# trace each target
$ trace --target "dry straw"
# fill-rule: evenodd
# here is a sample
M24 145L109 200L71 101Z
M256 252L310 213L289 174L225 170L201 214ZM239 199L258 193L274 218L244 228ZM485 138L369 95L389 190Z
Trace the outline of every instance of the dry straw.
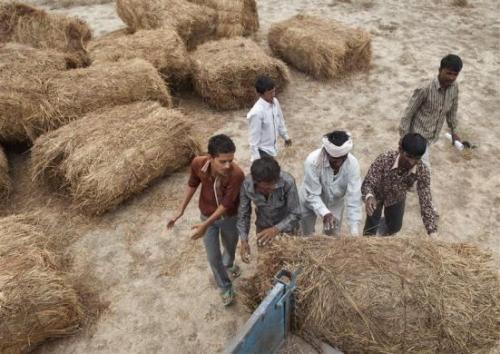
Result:
M217 20L216 37L222 37L247 36L256 32L259 28L259 21L256 0L188 0L194 3L201 5L205 5L213 9L217 12Z
M87 43L91 38L91 31L87 24L82 20L54 14L49 14L43 10L18 2L17 1L0 3L0 42L14 41L37 48L44 49L54 49L72 54L78 67L85 66L89 64L85 48Z
M2 321L0 327L0 353L17 353L30 351L42 342L50 338L66 336L75 333L80 327L85 317L85 313L79 297L68 278L61 272L60 259L46 247L50 238L32 223L33 219L28 216L12 216L0 219L0 317Z
M285 64L279 60L269 56L252 40L240 37L207 42L200 46L192 53L193 65L193 82L196 91L209 105L217 109L236 109L250 106L256 100L255 81L259 75L267 75L274 79L279 90L283 89L289 82L288 70Z
M369 68L371 60L371 38L369 33L363 30L349 27L339 22L306 15L298 15L290 19L272 25L268 35L269 44L274 54L299 70L309 74L317 79L332 79L355 70L365 70Z
M279 240L266 252L259 254L258 274L245 285L247 300L259 300L263 297L275 272L282 268L299 271L296 294L297 326L302 335L313 343L325 341L346 353L485 353L494 348L500 337L500 299L498 278L491 256L474 246L466 244L454 244L423 238L344 238L313 237L309 238L284 238Z
M184 43L179 36L174 30L167 28L152 30L141 30L131 35L124 34L120 35L106 36L93 42L89 45L90 55L93 63L114 62L136 58L141 58L152 64L163 76L168 82L170 87L178 87L183 85L189 80L191 72L191 63Z
M198 150L198 145L191 139L191 124L183 114L176 110L163 108L156 102L139 102L131 104L113 107L90 113L83 118L42 136L36 141L32 149L33 180L47 180L54 187L66 190L78 208L89 214L101 214L113 208L131 196L143 190L155 179L173 173L189 163Z
M167 87L155 68L143 60L136 59L117 63L106 63L83 69L77 69L64 72L57 72L50 76L31 80L11 80L5 83L4 89L0 91L0 142L21 142L32 141L42 133L55 129L90 112L100 108L144 100L156 100L167 106L171 106L171 97Z
M172 27L176 30L186 43L188 48L193 48L198 44L212 37L216 27L216 12L212 9L208 7L191 3L184 0L117 0L116 4L118 14L122 20L126 23L130 31L134 32L140 29L153 29L163 27Z
M12 189L12 183L9 174L9 165L8 160L5 154L4 150L2 146L0 146L0 198L4 198L9 195Z

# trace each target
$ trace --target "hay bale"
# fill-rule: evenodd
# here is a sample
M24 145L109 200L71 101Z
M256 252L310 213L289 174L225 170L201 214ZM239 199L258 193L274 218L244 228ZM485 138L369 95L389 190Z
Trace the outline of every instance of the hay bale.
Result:
M0 142L31 142L45 132L55 129L92 111L105 107L128 103L136 101L156 100L167 106L171 106L171 97L165 84L158 72L151 64L139 59L92 66L88 68L55 73L49 77L38 80L12 80L5 83L5 90L0 90Z
M190 162L198 148L190 136L190 124L184 115L178 111L161 107L157 102L139 102L131 104L113 107L92 113L57 130L46 134L37 139L32 149L33 179L39 181L44 180L56 187L67 191L79 209L90 214L101 214L113 208L134 194L143 190L155 179L173 173Z
M2 146L0 146L0 198L4 199L5 197L9 195L12 189L12 183L9 174L9 163Z
M298 15L287 20L272 25L268 35L268 42L274 54L299 70L309 74L317 79L332 79L355 70L364 70L369 68L371 60L371 38L369 33L363 30L348 27L339 22L306 15Z
M27 222L23 216L14 216L0 219L0 316L2 320L0 326L0 353L13 353L28 352L47 339L65 336L75 333L79 328L85 317L85 313L79 297L68 278L61 272L61 266L59 258L49 250L44 248L42 242L49 238L33 225Z
M82 20L54 14L50 14L45 11L16 1L0 3L0 42L14 41L37 48L44 49L54 49L64 52L71 53L76 61L77 67L86 66L89 62L86 52L86 44L91 38L91 31L87 24Z
M213 36L215 30L217 17L214 10L205 6L194 4L184 0L117 0L116 4L119 17L126 23L130 31L134 32L140 29L153 29L163 27L173 27L185 41L188 48L194 48L196 45L205 41Z
M259 75L267 75L273 78L277 84L278 89L282 89L289 83L289 76L287 66L279 60L269 56L252 40L240 37L207 42L200 46L192 53L193 67L193 82L196 92L211 106L218 109L236 109L253 105L256 99L255 82Z
M248 36L256 32L259 28L259 21L256 0L188 0L191 2L201 5L205 5L213 9L217 12L217 18L216 37L221 38L225 37L244 36Z
M140 58L145 60L152 64L162 75L168 82L170 86L176 87L180 86L189 80L191 72L191 63L184 43L179 36L174 30L167 28L152 30L141 30L131 35L114 36L104 37L92 42L89 46L90 56L94 64L106 62L114 62L136 58Z
M300 269L296 293L297 321L299 332L314 343L325 341L347 353L456 353L487 352L493 348L500 337L500 299L498 277L491 255L485 253L474 246L466 244L452 244L427 238L343 238L314 237L310 238L286 238L277 241L268 252L259 254L258 274L247 285L247 294L252 295L251 286L263 297L275 272L283 267L293 270Z

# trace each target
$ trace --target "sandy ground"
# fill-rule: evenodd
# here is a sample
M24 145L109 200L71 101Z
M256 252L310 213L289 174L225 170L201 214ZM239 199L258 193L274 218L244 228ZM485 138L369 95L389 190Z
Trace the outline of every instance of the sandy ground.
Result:
M352 132L355 144L354 153L360 161L363 175L376 155L397 146L399 119L409 96L418 83L436 76L440 58L453 51L464 59L464 68L459 78L461 92L459 110L461 136L479 146L470 155L455 151L444 139L432 147L432 184L435 203L441 215L440 237L452 241L467 241L492 251L500 260L500 241L496 232L500 223L499 146L500 90L498 76L500 49L499 1L495 0L471 1L472 7L453 8L447 0L354 0L350 1L320 0L258 0L261 27L256 39L267 49L266 36L270 24L304 11L364 28L373 34L373 67L368 74L356 74L341 82L318 82L292 69L292 83L279 97L294 146L281 152L280 158L283 168L291 172L300 184L303 174L303 160L310 151L318 147L323 134L334 129L347 129ZM198 221L197 202L192 203L184 217L172 232L166 232L165 224L180 202L187 177L186 171L157 182L140 195L125 203L115 211L98 218L83 217L72 211L67 201L42 189L31 186L27 177L29 155L10 153L16 190L7 206L2 207L1 215L43 208L58 217L60 230L71 231L71 244L66 251L73 259L73 272L83 275L82 282L92 279L91 285L107 308L95 323L73 337L44 345L38 351L42 353L218 353L250 316L241 302L226 310L222 306L200 242L194 243L188 240L190 226ZM249 158L245 110L217 113L210 110L194 97L182 97L179 106L196 119L199 131L207 138L214 133L228 133L237 143L237 160L248 172ZM122 27L111 3L50 10L79 16L87 20L98 36ZM416 194L409 194L402 234L423 233ZM243 266L244 275L250 275L256 265ZM292 352L311 352L299 346L292 346Z

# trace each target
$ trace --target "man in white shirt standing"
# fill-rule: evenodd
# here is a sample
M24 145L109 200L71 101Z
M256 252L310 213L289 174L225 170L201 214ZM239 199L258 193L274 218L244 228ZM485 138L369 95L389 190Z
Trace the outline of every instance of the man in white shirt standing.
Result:
M345 207L347 211L347 222L350 228L350 235L359 236L359 225L362 220L362 207L360 167L357 160L350 152L353 146L353 142L350 134L344 131L334 131L322 137L322 147L310 153L304 162L304 180L299 191L302 217L301 221L303 234L307 236L315 233L315 224L318 215L323 219L323 232L328 235L339 235Z
M265 156L269 156L273 157L277 156L277 144L278 136L281 136L285 141L285 146L291 146L292 142L288 134L279 102L275 96L276 91L274 82L269 76L260 76L255 83L256 90L260 97L254 105L247 115L250 131L250 136L251 162Z

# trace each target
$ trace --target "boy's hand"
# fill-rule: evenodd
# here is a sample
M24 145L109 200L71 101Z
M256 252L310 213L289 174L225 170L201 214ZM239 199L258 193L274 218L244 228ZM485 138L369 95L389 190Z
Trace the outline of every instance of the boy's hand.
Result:
M207 226L203 223L199 224L197 224L192 227L191 229L195 231L191 234L191 239L194 240L196 240L204 236L205 232L206 232Z
M286 140L285 141L285 146L288 147L292 146L292 140L290 139Z
M275 226L263 230L263 231L257 234L257 243L260 245L265 245L269 243L273 240L276 235L278 235L279 231Z
M184 212L180 212L172 218L167 222L167 229L172 229L174 227L175 223L178 219L182 217L183 213Z
M240 254L241 260L245 263L250 263L250 253L251 255L250 246L248 240L244 241L241 241L240 248Z

